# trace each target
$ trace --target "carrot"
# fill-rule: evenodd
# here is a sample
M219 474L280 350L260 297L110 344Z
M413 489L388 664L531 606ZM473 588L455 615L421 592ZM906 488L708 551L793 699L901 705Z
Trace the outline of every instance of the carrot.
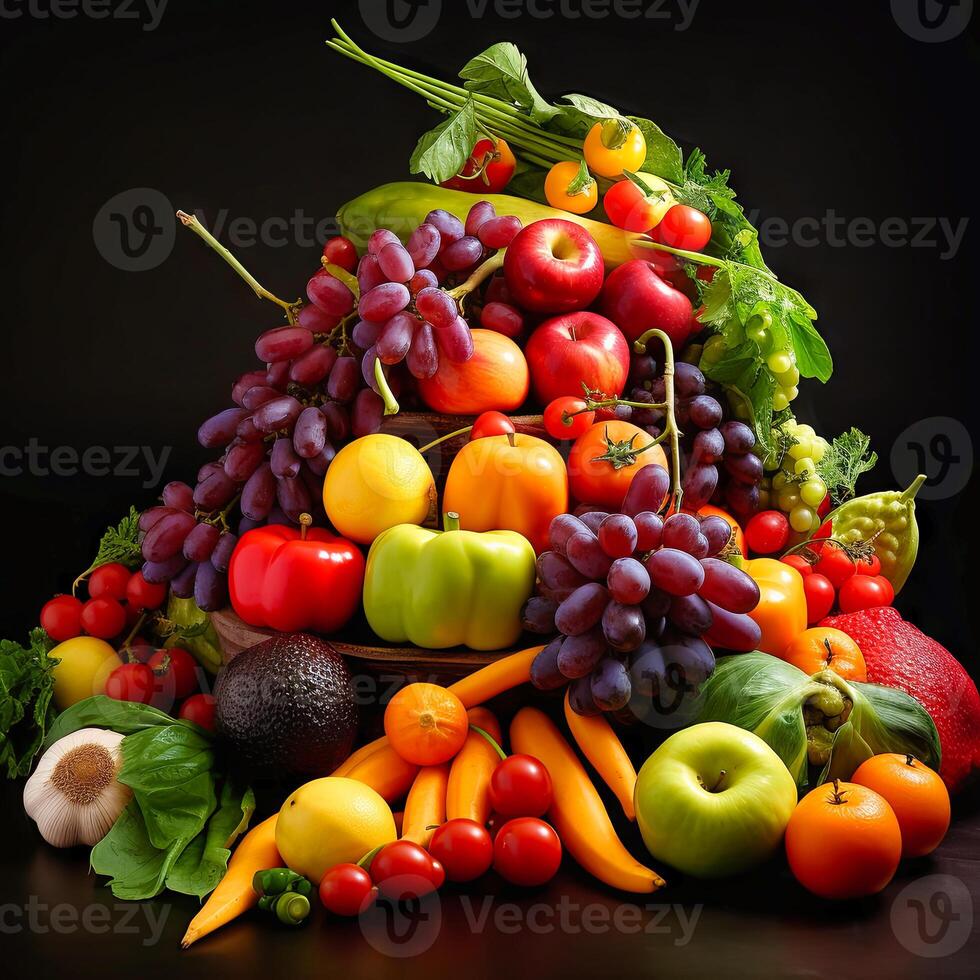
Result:
M423 847L427 848L436 827L446 822L446 793L450 768L448 763L422 767L415 778L407 797L402 826L402 838L414 841Z
M369 757L376 751L383 746L387 744L387 738L383 736L368 743L351 753L330 775L334 777L343 777L347 776L351 769Z
M603 715L587 716L579 715L572 709L567 694L564 701L566 722L579 748L618 799L628 819L635 820L635 813L633 797L637 775L632 763L615 733Z
M390 804L404 797L409 790L420 767L406 761L387 743L382 746L352 767L346 774L347 778L358 780L373 788Z
M636 861L618 838L599 795L578 758L552 722L539 710L526 706L519 711L512 722L510 732L512 750L532 755L543 763L551 776L554 797L549 817L565 848L580 865L604 883L624 891L649 894L664 885L664 880L655 872Z
M489 789L490 777L499 760L498 754L485 737L478 732L471 730L463 747L452 762L447 789L446 814L448 819L467 818L485 825L490 815ZM496 718L487 708L475 707L467 712L470 724L488 732L499 744L501 740L501 728Z
M258 903L259 895L252 889L252 880L255 872L281 866L282 860L275 843L277 813L257 825L244 836L231 856L226 873L187 928L180 945L185 948L230 921Z
M458 696L466 708L475 707L508 690L530 680L530 667L537 654L542 650L544 646L537 646L513 654L496 661L451 685L448 689Z

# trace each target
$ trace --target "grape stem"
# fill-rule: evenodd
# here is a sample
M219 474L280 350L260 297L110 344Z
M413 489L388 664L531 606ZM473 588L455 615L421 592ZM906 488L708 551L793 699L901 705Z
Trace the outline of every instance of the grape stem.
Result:
M464 282L446 292L458 305L461 316L464 311L464 301L466 297L503 266L506 249L500 249L475 269Z
M248 271L237 258L208 231L195 215L190 215L183 211L177 211L176 215L183 225L191 230L223 258L250 287L257 297L271 301L283 309L289 324L295 324L299 309L302 305L301 299L297 299L293 304L282 300L266 289Z
M376 358L374 366L374 376L378 391L384 402L384 415L387 416L399 414L400 407L396 399L389 386L380 358Z

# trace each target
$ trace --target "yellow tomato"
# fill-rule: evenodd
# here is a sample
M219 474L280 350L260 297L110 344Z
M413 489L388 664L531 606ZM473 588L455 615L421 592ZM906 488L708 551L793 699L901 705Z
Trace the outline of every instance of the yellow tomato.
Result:
M356 439L339 452L328 469L323 490L324 504L328 518L339 533L359 543L369 544L382 532L398 524L422 524L436 495L431 471L420 453L406 440L388 434L375 434Z
M50 651L49 656L60 661L52 670L54 681L54 703L61 711L86 698L104 693L106 680L109 674L122 663L113 647L103 640L86 636L79 636L61 643Z
M646 145L644 136L638 127L623 120L612 119L602 123L596 123L586 136L583 147L583 153L589 169L603 177L612 178L621 177L626 170L636 172L640 170L646 158Z
M598 191L596 182L590 175L587 180L583 180L580 163L575 161L565 161L553 165L545 180L545 194L548 202L552 207L565 210L575 214L584 214L592 210L598 202Z

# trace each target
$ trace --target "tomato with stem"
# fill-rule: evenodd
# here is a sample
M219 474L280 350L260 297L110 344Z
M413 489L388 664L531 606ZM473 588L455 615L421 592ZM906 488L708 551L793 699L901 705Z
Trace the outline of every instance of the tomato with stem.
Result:
M642 182L643 186L631 179L624 179L616 182L607 190L603 198L603 204L610 223L627 231L640 233L647 232L658 224L672 203L666 183L650 174L641 173L636 175L638 181ZM650 189L645 192L644 186Z
M594 209L598 201L598 191L596 182L583 161L564 161L555 164L548 173L545 180L545 196L550 206L577 214L585 214Z
M855 575L855 563L843 546L831 541L822 545L818 561L813 565L814 572L818 573L827 577L836 589L840 590L844 583Z
M106 679L105 692L107 696L116 700L149 704L153 696L155 679L153 671L147 664L139 663L126 663L114 669Z
M637 125L622 117L615 117L593 125L586 136L583 145L583 154L589 169L603 177L612 178L621 177L625 171L635 172L640 170L646 157L647 150L645 138Z
M150 657L148 664L156 676L156 690L179 700L189 696L197 688L197 662L190 653L183 649L175 647L159 650Z
M456 190L467 191L475 194L500 193L510 181L516 169L516 159L505 139L484 137L478 140L462 169L453 177L443 182L441 186Z
M552 400L546 407L543 416L543 424L548 435L557 440L577 439L581 435L592 425L595 418L595 412L588 410L585 400L572 396L562 396Z

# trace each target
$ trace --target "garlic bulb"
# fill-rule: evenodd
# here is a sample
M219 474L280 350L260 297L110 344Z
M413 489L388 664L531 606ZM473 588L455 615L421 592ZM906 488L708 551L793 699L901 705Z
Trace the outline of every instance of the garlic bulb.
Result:
M94 845L102 839L130 800L132 791L116 779L121 763L119 746L124 736L111 731L87 727L64 737L47 750L24 788L24 808L28 816L35 820L43 838L55 847L67 847L79 844Z

